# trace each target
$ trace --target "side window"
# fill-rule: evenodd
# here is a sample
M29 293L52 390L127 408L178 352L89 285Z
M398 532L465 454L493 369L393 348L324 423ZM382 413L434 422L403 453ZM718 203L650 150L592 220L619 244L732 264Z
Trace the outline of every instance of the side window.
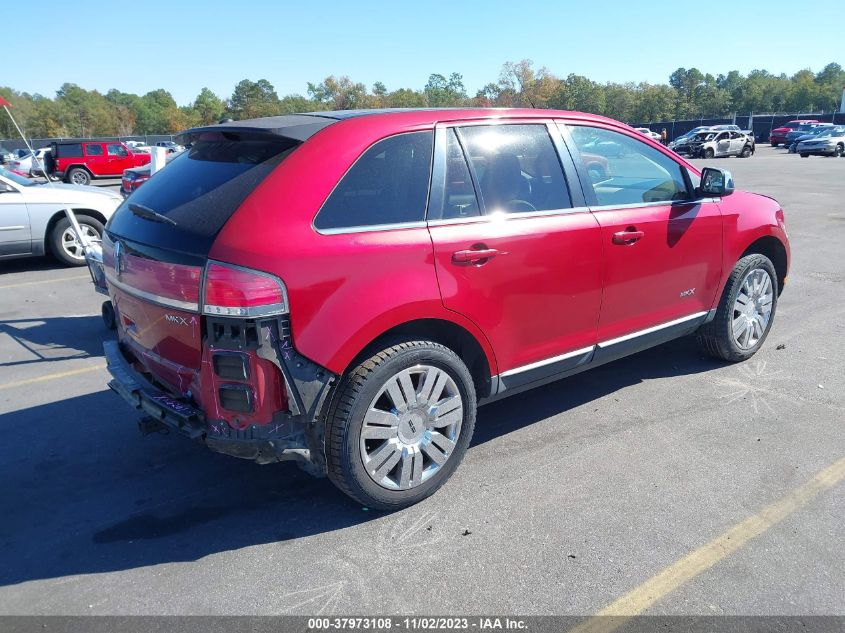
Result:
M479 216L480 212L475 190L464 154L454 129L449 129L448 134L448 141L445 188L442 211L439 217L443 219L450 219Z
M109 156L115 156L124 157L128 155L128 153L124 147L119 144L107 144L107 152Z
M587 169L599 206L611 206L680 200L688 199L689 195L682 173L682 166L658 150L636 139L614 131L586 126L571 126L569 131ZM590 170L589 164L601 164L605 173Z
M433 131L400 134L384 139L371 147L358 159L341 180L319 211L314 222L315 227L322 230L397 224L424 220L429 187L433 139Z
M103 156L103 149L101 144L95 144L85 144L85 152L87 156Z
M500 125L461 127L459 132L475 173L486 213L504 212L513 213L554 210L572 208L571 199L561 165L546 126L541 124L506 124Z

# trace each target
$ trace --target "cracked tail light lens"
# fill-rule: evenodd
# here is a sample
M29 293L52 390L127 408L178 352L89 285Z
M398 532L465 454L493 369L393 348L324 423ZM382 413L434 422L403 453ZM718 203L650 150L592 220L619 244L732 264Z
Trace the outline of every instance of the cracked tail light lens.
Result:
M282 281L276 277L267 273L221 263L209 262L205 270L203 305L203 313L216 316L253 317L280 315L288 312L288 305L286 289Z

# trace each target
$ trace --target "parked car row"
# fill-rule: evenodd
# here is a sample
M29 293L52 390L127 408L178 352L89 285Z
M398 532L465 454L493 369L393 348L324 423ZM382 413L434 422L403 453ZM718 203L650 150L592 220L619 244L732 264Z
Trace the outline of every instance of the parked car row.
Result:
M776 147L786 142L787 136L789 133L803 126L806 126L819 123L814 119L797 119L788 122L782 126L772 129L770 133L769 140L772 147Z

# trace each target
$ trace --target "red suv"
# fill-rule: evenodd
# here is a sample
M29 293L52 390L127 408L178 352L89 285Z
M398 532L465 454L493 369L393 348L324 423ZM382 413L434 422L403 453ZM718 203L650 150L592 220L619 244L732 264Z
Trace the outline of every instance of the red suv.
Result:
M219 452L264 463L295 459L316 474L325 474L345 492L370 507L392 509L415 503L435 491L454 472L472 437L478 405L561 378L693 332L707 353L732 362L747 359L759 349L768 334L788 271L789 250L782 209L772 198L734 191L730 173L708 167L701 173L668 150L622 123L593 115L543 110L434 110L329 112L226 123L187 131L185 141L194 145L122 204L105 229L104 264L118 323L118 340L104 345L113 389L146 415L139 424L145 433L171 427Z
M81 142L55 142L51 144L50 160L52 164L45 166L53 175L69 183L87 185L95 178L109 178L120 177L126 169L148 164L151 158L150 154L135 153L122 142L114 141L85 141Z
M787 134L803 125L818 123L818 121L813 119L808 120L796 120L790 121L780 127L772 129L770 133L769 140L772 147L776 147L780 144L785 144L787 140Z

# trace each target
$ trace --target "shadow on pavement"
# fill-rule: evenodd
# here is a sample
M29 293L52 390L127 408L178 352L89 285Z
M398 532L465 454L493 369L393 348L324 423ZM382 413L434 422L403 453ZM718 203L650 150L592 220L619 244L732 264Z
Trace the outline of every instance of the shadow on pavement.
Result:
M6 514L0 528L0 546L4 554L0 572L0 585L80 574L95 574L172 562L193 561L215 553L335 531L380 517L345 497L327 481L310 477L290 463L262 466L216 454L181 437L158 435L141 438L135 427L136 414L106 389L102 391L5 414L0 421L0 470ZM700 357L690 339L682 340L480 409L473 446L500 438L506 443L508 433L645 380L704 372L720 365Z
M0 320L0 335L5 335L22 349L16 350L12 360L0 363L0 367L10 367L38 363L102 356L102 340L107 331L101 317L91 315L44 318Z
M80 266L75 268L66 266L50 255L31 257L0 261L0 274L53 270L62 271L72 271L76 270L82 273L87 272L85 267Z

